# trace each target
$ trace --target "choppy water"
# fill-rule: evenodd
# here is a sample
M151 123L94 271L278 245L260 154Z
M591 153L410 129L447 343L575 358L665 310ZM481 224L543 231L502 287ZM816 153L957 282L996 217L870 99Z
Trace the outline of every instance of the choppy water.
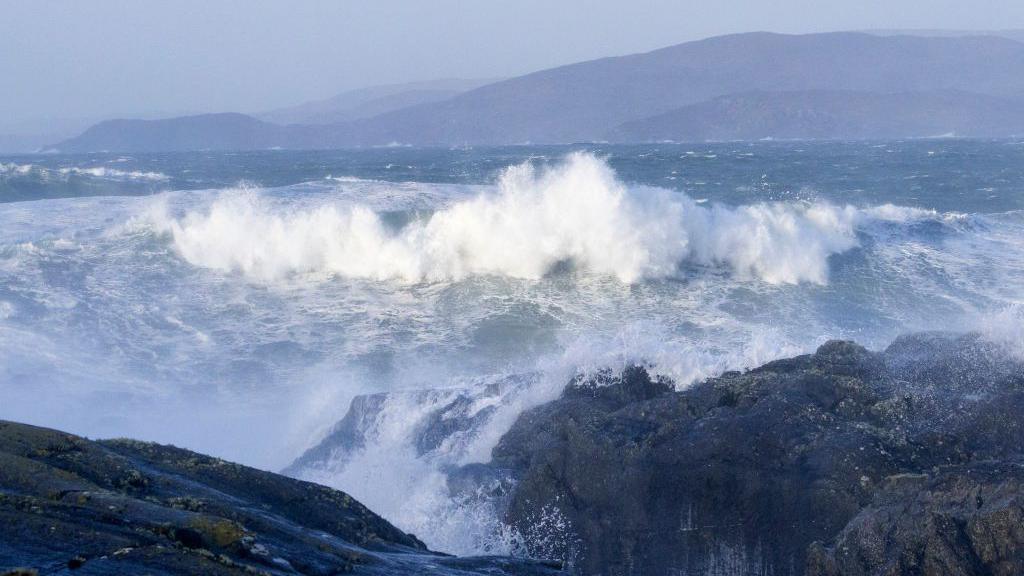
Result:
M851 338L878 348L902 332L932 329L981 329L1024 349L1024 142L937 140L877 143L781 143L649 146L529 147L455 150L385 149L337 152L0 157L0 416L97 436L129 436L172 443L273 470L284 465L323 435L357 393L477 386L513 375L530 383L510 398L489 426L459 445L421 458L403 444L409 431L436 402L396 400L375 444L361 459L318 479L337 485L436 547L461 552L490 550L462 524L491 522L476 511L454 510L445 497L442 467L487 458L488 450L521 409L554 396L574 371L643 360L684 386L695 379L812 349L828 338Z

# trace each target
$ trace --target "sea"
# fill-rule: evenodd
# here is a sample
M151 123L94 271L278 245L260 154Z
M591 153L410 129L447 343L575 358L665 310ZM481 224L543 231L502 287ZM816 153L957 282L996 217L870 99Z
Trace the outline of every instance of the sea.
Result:
M639 363L683 389L709 376L811 351L829 339L850 339L879 350L903 333L923 331L976 331L1024 355L1024 140L933 139L876 142L787 142L419 148L398 146L352 150L1 156L0 161L0 418L53 427L94 438L129 437L181 446L267 470L280 470L330 432L357 395L386 392L393 396L360 452L319 471L312 479L343 489L435 549L462 554L509 552L516 544L494 511L456 500L446 491L446 469L488 459L491 449L520 413L555 397L576 374ZM488 410L488 422L424 454L411 441L426 415L449 395L511 381L508 393L483 395L474 410Z

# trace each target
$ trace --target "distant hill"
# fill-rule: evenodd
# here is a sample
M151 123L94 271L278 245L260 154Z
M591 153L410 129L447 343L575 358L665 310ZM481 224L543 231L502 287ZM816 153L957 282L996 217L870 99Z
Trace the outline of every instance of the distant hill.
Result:
M467 91L494 81L475 79L444 79L431 81L377 86L348 91L326 99L314 101L255 115L258 119L279 124L331 124L368 118L406 107L445 100Z
M55 142L68 139L77 135L92 126L110 117L66 117L58 111L51 111L51 113L36 117L19 119L7 118L0 114L0 154L11 154L32 153L43 149ZM158 119L184 115L183 111L136 111L121 118L138 119Z
M189 116L158 120L109 120L94 125L78 136L60 143L55 148L62 152L118 151L155 152L182 150L241 150L269 148L279 146L288 140L287 129L246 115L235 113L220 113Z
M140 124L94 127L78 138L56 145L60 150L151 149L155 146L217 149L228 144L251 147L326 148L404 143L419 145L558 143L614 139L626 141L672 138L718 139L729 133L740 139L762 132L760 126L798 137L858 138L870 135L915 136L956 119L957 134L1017 135L1018 102L1024 95L1024 43L996 36L930 37L843 32L805 35L754 33L715 37L640 54L596 60L555 68L481 86L441 101L420 103L368 117L318 126L280 126L251 118L214 115ZM674 131L655 131L657 122L673 122ZM698 111L712 116L703 122L693 117Z
M704 102L687 106L645 119L624 123L609 133L607 139L613 141L677 141L787 139L876 139L949 135L972 137L988 137L1024 134L1024 101L962 92L920 92L889 94L847 91L801 91L797 92L760 92L723 96Z
M763 32L719 37L630 56L603 59L547 70L478 88L447 101L400 110L358 123L339 133L339 144L386 142L451 143L567 142L602 139L611 127L724 95L754 91L844 90L875 92L924 92L936 90L957 90L1003 96L1024 95L1024 44L997 37L935 38L838 33L790 36Z

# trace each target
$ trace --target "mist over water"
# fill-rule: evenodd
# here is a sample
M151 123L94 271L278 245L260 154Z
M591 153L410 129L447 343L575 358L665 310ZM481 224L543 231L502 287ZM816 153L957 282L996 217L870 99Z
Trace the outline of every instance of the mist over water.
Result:
M573 373L640 361L684 386L704 377L811 350L829 338L850 338L877 348L904 332L931 329L976 330L1019 350L1024 286L1024 193L1020 146L1009 142L919 142L915 143L622 148L591 151L546 148L461 151L395 150L297 154L28 157L0 161L0 227L0 416L99 437L126 436L172 443L261 467L278 470L319 440L345 412L356 394L394 391L365 450L308 475L345 490L434 548L462 553L507 551L516 544L486 507L451 500L443 472L449 466L487 460L490 449L522 410L557 396ZM425 415L465 391L475 391L473 411L497 406L486 425L421 454L409 442Z

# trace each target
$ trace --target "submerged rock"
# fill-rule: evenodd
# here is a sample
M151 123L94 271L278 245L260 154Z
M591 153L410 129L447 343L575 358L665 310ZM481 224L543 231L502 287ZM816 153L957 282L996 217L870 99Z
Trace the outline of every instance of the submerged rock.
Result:
M513 479L504 520L523 535L528 554L564 559L576 573L611 575L674 574L750 575L823 574L1024 574L1024 510L1020 492L1024 457L1024 364L978 337L927 334L898 339L888 350L876 354L850 342L832 341L813 354L774 362L744 373L731 372L679 392L650 378L642 367L571 384L560 399L525 412L494 449L491 470ZM472 476L487 477L476 468Z
M73 570L88 574L294 574L327 575L351 572L366 574L548 574L557 572L556 564L509 558L455 558L429 551L415 536L403 533L343 492L238 465L178 448L128 440L93 441L57 431L0 420L0 574L52 573Z
M344 417L336 423L324 438L293 461L281 473L298 478L316 478L346 466L355 454L371 445L380 436L403 436L414 449L418 456L434 453L440 449L455 452L473 439L481 427L486 425L498 407L510 397L528 387L536 379L536 374L519 374L475 387L443 389L428 389L359 395L353 398ZM393 427L406 427L402 434L396 434Z

